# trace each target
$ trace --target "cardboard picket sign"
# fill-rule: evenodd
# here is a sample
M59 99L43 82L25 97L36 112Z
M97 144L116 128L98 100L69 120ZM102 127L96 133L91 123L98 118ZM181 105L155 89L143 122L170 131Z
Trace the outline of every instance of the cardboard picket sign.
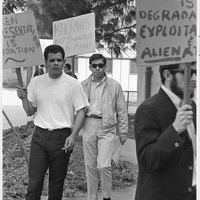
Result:
M137 22L136 26L137 32L136 36L137 40L136 50L137 52L136 62L138 67L156 66L159 65L190 62L196 61L197 49L196 39L197 29L197 1L189 0L176 0L178 1L170 0L137 0L136 4L137 4L136 14ZM190 99L189 95L190 91L190 68L188 69L185 68L185 77L184 100L185 103L188 104Z
M25 12L21 13L4 15L2 17L3 25L2 29L3 47L2 51L3 53L3 68L6 69L10 68L29 67L36 65L39 65L44 64L44 61L41 47L34 17L32 11L28 11L30 12Z
M137 54L136 62L138 67L143 66L153 66L163 64L191 62L196 60L197 50L196 38L197 26L197 2L192 0L147 0L137 0L136 4L137 4L136 14L137 22L136 26L137 32L136 36L137 40L136 50Z
M24 87L23 81L21 73L21 67L31 67L31 66L44 64L44 61L41 47L38 34L34 17L32 11L28 11L30 12L16 13L10 14L2 16L3 26L2 34L3 38L3 50L2 48L3 56L3 68L6 69L12 68L16 68L16 72L18 80L19 86ZM26 107L28 106L24 98L22 101Z
M57 21L53 22L53 43L56 44L61 45L65 51L66 57L73 56L80 54L95 52L95 17L94 13L90 13L88 14L82 15L70 18Z

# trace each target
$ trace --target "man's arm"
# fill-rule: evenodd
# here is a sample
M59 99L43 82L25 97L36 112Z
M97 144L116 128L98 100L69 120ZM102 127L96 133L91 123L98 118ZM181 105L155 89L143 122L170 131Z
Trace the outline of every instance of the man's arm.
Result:
M65 144L64 148L61 148L66 151L69 150L73 149L75 143L75 139L77 136L83 124L85 117L85 108L80 109L78 112L77 110L77 114L73 130L70 136L66 138Z
M28 94L27 89L22 87L18 86L17 93L18 97L22 100L22 104L25 111L28 116L31 116L37 111L36 106L35 108L29 100L28 101L27 94Z
M116 103L116 109L118 124L119 137L120 141L122 144L122 145L126 142L127 138L128 128L128 115L125 99L121 86L120 85L118 92L118 97Z

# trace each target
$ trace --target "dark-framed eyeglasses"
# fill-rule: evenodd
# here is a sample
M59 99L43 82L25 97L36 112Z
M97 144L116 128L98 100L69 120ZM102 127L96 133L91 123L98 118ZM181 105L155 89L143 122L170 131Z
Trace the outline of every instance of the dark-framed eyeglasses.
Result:
M98 63L100 64L91 64L92 69L93 68L97 68L97 66L100 68L102 68L106 65L102 63Z
M169 71L173 73L180 73L184 74L185 73L184 69L170 69ZM192 69L191 67L191 77L194 73L196 76L196 69Z

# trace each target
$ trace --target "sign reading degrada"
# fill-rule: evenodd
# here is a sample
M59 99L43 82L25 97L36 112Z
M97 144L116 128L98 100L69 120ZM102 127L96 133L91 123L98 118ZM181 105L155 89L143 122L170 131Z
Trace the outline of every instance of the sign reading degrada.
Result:
M196 38L197 31L196 28L197 17L196 10L196 0L137 0L137 14L136 12L137 19L137 44L136 48L137 52L137 57L136 61L138 66L149 66L163 64L167 64L179 62L191 62L196 60L197 51Z
M4 15L2 20L3 22L3 34L2 32L3 40L3 68L9 68L28 67L36 65L44 64L42 52L39 39L34 17L32 12L24 12L24 13Z

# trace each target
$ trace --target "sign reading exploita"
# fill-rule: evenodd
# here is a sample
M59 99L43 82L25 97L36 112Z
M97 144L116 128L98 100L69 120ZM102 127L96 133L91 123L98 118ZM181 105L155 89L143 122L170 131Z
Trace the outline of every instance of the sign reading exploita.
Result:
M137 0L137 14L136 12L137 20L137 44L136 48L137 52L137 57L136 61L138 66L149 66L163 64L167 64L181 62L190 62L196 60L197 49L196 42L197 27L196 0Z
M4 69L8 68L31 67L29 66L39 65L44 63L43 58L43 56L37 31L34 17L32 12L25 12L23 13L3 15L2 17L3 25L2 35L3 41L3 50L2 48L3 56L3 67Z
M63 47L65 51L66 57L72 56L80 54L90 53L95 51L95 20L94 13L89 13L91 14L87 14L75 17L53 22L53 43L59 45Z

